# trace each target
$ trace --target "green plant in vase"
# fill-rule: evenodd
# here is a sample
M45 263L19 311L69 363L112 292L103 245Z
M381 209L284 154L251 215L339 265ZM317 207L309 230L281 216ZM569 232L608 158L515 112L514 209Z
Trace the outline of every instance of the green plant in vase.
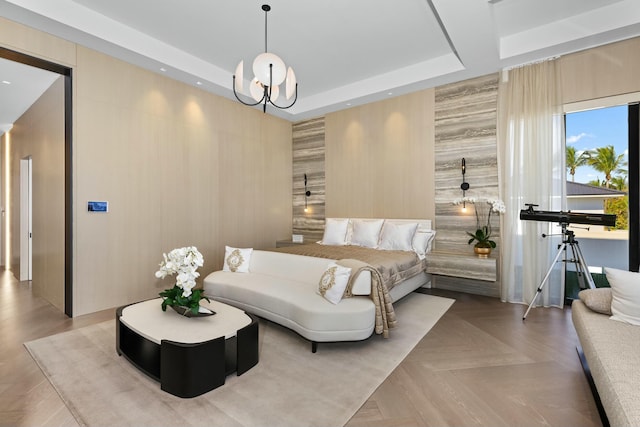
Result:
M466 232L467 235L471 237L468 241L468 244L472 244L475 240L477 242L474 246L475 253L482 257L487 257L490 253L492 249L496 248L496 242L491 239L492 235L491 218L492 213L503 214L506 210L505 203L498 199L490 199L482 198L478 199L471 197L464 197L459 199L454 200L453 204L458 205L463 204L465 207L467 203L473 204L476 218L476 228L475 232Z

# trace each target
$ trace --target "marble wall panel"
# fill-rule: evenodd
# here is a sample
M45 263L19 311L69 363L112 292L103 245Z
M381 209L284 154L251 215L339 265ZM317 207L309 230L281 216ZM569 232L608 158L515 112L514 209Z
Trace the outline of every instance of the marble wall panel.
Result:
M303 234L305 242L316 241L322 238L324 228L325 210L325 129L324 116L295 123L293 127L293 230L293 234ZM305 188L304 177L306 173L307 181L306 189L312 193L309 197L305 197Z
M452 201L463 196L460 186L462 181L461 164L462 158L466 158L466 171L465 180L471 185L466 195L472 197L499 197L496 131L497 127L497 105L498 73L439 87L435 89L435 227L438 232L436 236L435 251L457 254L473 254L473 247L467 243L469 239L466 232L473 232L477 226L473 205L468 205L466 214L462 212L461 206L453 206ZM486 295L499 296L499 276L495 283L438 276L433 280L436 287ZM500 239L499 218L492 217L493 236L498 245L491 255L499 260L500 254Z

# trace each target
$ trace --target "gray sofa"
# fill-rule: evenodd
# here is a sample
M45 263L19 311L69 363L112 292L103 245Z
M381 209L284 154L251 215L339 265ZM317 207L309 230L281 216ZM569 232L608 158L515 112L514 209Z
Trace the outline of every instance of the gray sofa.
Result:
M611 291L607 288L580 291L580 299L572 302L572 319L587 363L604 410L611 426L640 426L640 327L610 319L610 313Z

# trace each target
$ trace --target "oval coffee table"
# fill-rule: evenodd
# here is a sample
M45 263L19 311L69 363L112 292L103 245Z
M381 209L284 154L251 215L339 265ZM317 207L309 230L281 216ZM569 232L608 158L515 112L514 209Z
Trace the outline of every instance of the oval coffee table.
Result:
M235 371L239 376L256 365L259 359L258 348L258 321L256 317L229 305L214 301L201 300L201 305L216 312L214 316L186 318L169 308L164 313L161 308L162 299L158 298L120 307L116 311L116 349L118 354L123 356L139 369L161 383L161 390L183 398L195 397L214 389L224 384L226 376Z

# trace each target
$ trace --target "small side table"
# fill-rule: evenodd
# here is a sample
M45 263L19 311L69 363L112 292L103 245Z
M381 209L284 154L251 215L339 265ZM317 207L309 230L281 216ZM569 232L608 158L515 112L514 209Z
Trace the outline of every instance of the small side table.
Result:
M286 247L293 246L302 245L309 242L294 242L290 239L286 240L280 240L276 241L276 248Z

